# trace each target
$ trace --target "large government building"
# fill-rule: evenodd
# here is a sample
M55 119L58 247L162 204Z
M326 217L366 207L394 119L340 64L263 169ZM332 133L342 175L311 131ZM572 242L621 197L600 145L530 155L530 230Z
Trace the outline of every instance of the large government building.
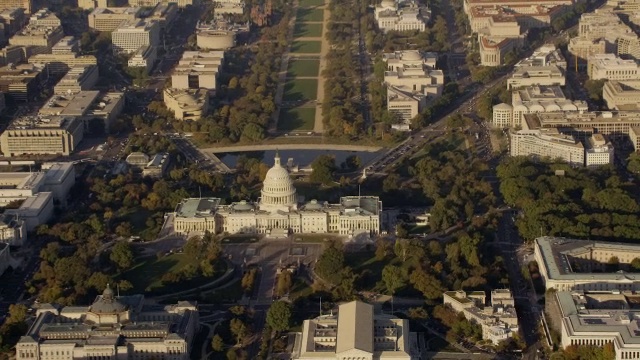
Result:
M36 319L27 332L16 345L16 360L25 360L120 359L148 360L153 359L178 360L188 359L192 341L199 325L197 306L189 302L179 302L174 305L153 305L145 304L143 295L117 296L108 285L103 293L89 306L68 306L60 309L50 304L44 304L38 309Z
M279 155L276 154L274 166L267 172L260 197L256 203L244 201L222 206L219 198L197 198L185 199L178 205L174 214L174 231L183 234L208 231L218 233L256 233L274 236L284 236L291 233L332 233L351 236L379 234L380 230L380 219L382 204L378 197L370 196L354 196L342 197L339 204L332 204L322 201L312 200L308 202L300 202L289 173L281 164Z
M409 333L409 322L405 319L399 319L389 315L375 314L372 305L357 301L340 305L337 316L332 314L304 321L302 333L297 334L293 351L292 359L305 360L409 360L418 359L416 348L417 342L416 333Z
M640 291L640 274L624 271L635 258L640 258L640 245L630 244L584 240L550 237L540 237L534 241L534 256L547 289L555 289L559 291L571 291L575 290L588 291ZM607 266L615 258L621 270L614 272L607 271Z

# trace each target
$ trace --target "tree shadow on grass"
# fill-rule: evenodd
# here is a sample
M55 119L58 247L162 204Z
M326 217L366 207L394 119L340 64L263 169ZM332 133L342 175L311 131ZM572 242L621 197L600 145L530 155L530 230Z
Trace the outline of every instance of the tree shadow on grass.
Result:
M178 264L178 260L173 258L165 257L159 259L155 257L150 257L122 274L121 278L130 281L135 289L138 293L144 291L146 292L150 290L155 292L163 287L160 281L162 276Z
M278 128L283 131L287 131L298 130L304 127L305 123L304 119L303 119L298 112L292 111L285 111L279 120L278 124Z

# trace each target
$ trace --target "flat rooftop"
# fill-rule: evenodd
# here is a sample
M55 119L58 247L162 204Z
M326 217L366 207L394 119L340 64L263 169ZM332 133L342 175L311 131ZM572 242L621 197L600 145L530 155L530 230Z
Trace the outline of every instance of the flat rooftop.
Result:
M43 115L56 115L81 116L86 113L99 96L100 92L96 90L90 90L88 91L82 91L68 95L55 95L50 98L45 105L40 108L39 113Z
M570 292L563 291L555 293L563 318L562 320L572 334L579 336L583 333L589 336L610 336L619 335L624 344L640 345L640 311L631 310L629 304L638 302L637 296L612 293L601 293L595 294L579 292Z
M603 280L601 281L628 279L634 281L640 281L640 274L623 272L605 273L577 273L573 271L568 256L588 251L596 248L600 250L609 249L624 252L637 253L640 258L640 246L631 244L562 238L550 237L540 237L535 240L536 246L539 250L544 261L541 265L545 266L549 278L554 279L580 280L584 279Z
M196 217L206 217L215 215L216 210L220 204L221 199L217 198L188 198L179 203L176 209L176 216L181 217L187 218Z
M584 113L572 112L553 112L525 114L523 115L528 128L535 129L543 127L556 127L569 126L573 124L589 125L591 123L633 123L638 122L640 125L640 112L606 112L593 111Z

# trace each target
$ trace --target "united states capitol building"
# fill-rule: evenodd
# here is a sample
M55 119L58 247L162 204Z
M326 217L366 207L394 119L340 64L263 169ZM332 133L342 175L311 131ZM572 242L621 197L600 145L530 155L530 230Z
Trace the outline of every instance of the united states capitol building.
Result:
M16 360L61 360L84 359L94 360L109 359L141 359L188 360L192 342L199 325L198 311L195 305L185 301L172 305L158 305L146 304L143 295L117 296L108 285L90 306L69 306L60 308L49 304L42 304L37 311L35 320L24 337L23 335L16 346Z
M276 153L274 166L267 172L260 197L257 202L242 201L223 206L220 198L194 198L184 199L177 207L174 213L174 232L181 234L197 232L263 234L278 237L294 233L332 233L349 236L370 236L380 233L380 223L382 204L378 197L370 196L343 196L338 204L331 204L324 201L314 200L306 202L300 201L289 173L281 164L279 155Z

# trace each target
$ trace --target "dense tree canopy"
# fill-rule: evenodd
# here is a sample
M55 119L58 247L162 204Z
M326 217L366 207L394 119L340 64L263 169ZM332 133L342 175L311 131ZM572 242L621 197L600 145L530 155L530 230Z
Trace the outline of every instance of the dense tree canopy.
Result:
M507 204L522 209L522 216L517 218L516 223L520 233L526 239L533 239L541 234L617 240L640 240L640 223L638 199L633 186L625 183L609 168L600 168L597 172L582 168L572 168L565 164L557 164L546 162L535 163L523 157L506 158L497 168L497 174L501 181L500 190ZM556 174L556 169L564 172Z
M267 324L273 329L277 331L284 331L289 329L291 320L291 309L290 305L286 302L282 301L275 301L270 307L267 313L266 320Z

